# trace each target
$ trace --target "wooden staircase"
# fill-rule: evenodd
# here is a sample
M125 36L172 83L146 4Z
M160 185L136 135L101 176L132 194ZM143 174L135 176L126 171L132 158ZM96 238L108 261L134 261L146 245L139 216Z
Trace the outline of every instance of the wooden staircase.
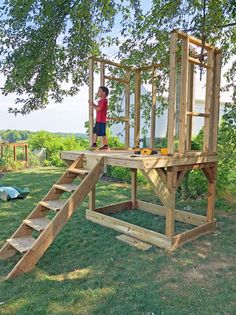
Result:
M23 273L31 271L37 262L42 256L71 216L76 208L80 205L83 200L92 189L103 172L104 165L104 161L103 157L99 158L97 162L90 170L83 168L83 162L84 156L80 155L70 166L56 183L52 187L45 197L42 199L31 213L22 223L16 231L0 250L0 259L7 259L18 252L23 254L18 262L7 276L7 279L15 277ZM69 199L59 199L65 192L70 193ZM79 185L73 183L78 176L82 179ZM52 219L48 218L47 215L51 212L56 213Z

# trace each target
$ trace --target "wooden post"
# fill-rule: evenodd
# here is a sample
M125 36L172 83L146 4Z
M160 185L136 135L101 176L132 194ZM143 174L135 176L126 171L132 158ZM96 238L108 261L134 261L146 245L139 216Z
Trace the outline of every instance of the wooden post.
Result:
M93 143L93 132L94 116L94 112L93 108L90 104L91 101L93 104L94 90L94 62L92 57L90 57L89 60L89 142L91 146Z
M15 162L17 158L16 147L13 143L13 158Z
M132 209L136 209L137 207L137 169L131 169L131 195L132 205Z
M125 75L125 79L129 82L125 84L125 118L129 120L125 122L125 144L126 148L129 148L130 146L130 71L126 71Z
M100 86L105 86L105 64L102 60L100 63Z
M3 145L1 145L1 158L3 158L4 152Z
M211 111L210 113L212 96L213 82L213 72L214 60L213 58L214 50L212 49L207 52L207 58L208 58L207 62L210 67L207 68L206 85L205 104L205 113L209 116L204 118L204 134L203 151L205 152L209 152L210 136L212 136L212 133L210 129L210 121Z
M203 171L205 174L207 178L208 182L208 196L207 215L207 222L210 222L214 220L215 205L216 193L216 182L217 168L217 164L214 164L216 165L212 167L207 169L203 169Z
M179 127L179 153L185 153L186 149L186 117L188 86L188 67L189 63L188 59L189 55L189 39L187 38L182 40L182 46L181 67L181 80L180 101L180 106Z
M193 112L193 107L195 99L195 93L194 68L194 64L189 64L189 75L188 90L187 107L187 111L189 112ZM193 116L189 115L187 117L187 125L186 136L187 134L186 145L187 151L190 151L191 149L192 130L192 117Z
M89 194L89 210L93 211L96 207L96 184L92 189Z
M28 166L28 144L26 144L25 147L25 156L26 166Z
M176 31L171 33L170 48L170 59L169 80L169 95L168 116L168 128L167 132L168 144L168 154L173 156L174 152L174 146L175 130L176 108L176 61L177 39L177 35Z
M141 71L138 69L136 69L135 72L135 110L134 129L134 147L139 147L140 135L140 106L141 88Z
M216 153L217 151L218 128L219 120L220 99L220 89L221 73L222 53L221 51L217 51L215 52L214 71L213 90L211 104L211 117L210 126L211 136L209 145L210 151Z
M157 91L156 84L156 69L154 66L152 74L152 102L151 119L151 132L150 136L151 140L150 143L150 147L154 148L155 146L155 136L156 118L156 95Z
M174 235L175 221L175 188L177 180L177 171L175 167L168 167L167 170L167 189L169 190L170 196L170 204L166 209L166 230L165 232L166 236L171 237L171 239Z

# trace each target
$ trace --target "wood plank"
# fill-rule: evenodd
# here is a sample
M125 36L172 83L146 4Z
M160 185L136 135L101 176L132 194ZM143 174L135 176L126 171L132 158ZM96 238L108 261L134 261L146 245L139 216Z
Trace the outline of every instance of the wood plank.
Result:
M89 173L89 170L85 169L80 168L82 169L70 168L68 170L69 173L73 173L77 174L86 175Z
M125 86L125 117L129 120L125 122L125 144L126 148L129 148L130 146L130 71L126 71L125 76L126 79L128 83Z
M16 249L12 247L9 243L6 242L2 247L0 250L0 258L1 260L5 260L15 255L17 251L16 250Z
M165 206L168 207L172 205L172 197L169 190L167 189L166 185L158 174L156 170L155 169L151 169L149 170L141 170L141 171L144 176L148 181L153 189L160 199Z
M170 167L168 168L167 169L167 183L166 183L168 191L169 191L170 195L170 201L166 208L166 220L165 233L167 236L172 238L174 234L175 224L175 190L173 186L173 183L176 182L177 174L176 167Z
M89 140L90 146L92 146L93 142L93 134L94 116L94 110L92 106L90 104L94 102L94 62L93 58L89 58Z
M156 72L154 67L152 74L152 100L151 117L151 124L150 141L150 145L153 149L155 146L155 138L156 120L156 107L157 97L156 76Z
M214 220L213 222L209 222L194 228L190 230L177 235L173 238L172 248L170 249L174 250L178 247L179 247L202 236L210 233L214 231L216 227L216 223Z
M109 117L108 120L117 121L124 122L128 123L126 122L129 122L129 118L123 117Z
M218 134L219 118L220 98L221 74L222 52L217 52L215 54L214 65L215 63L213 77L214 75L213 84L213 90L211 104L211 113L212 111L211 119L212 117L210 124L211 124L210 128L211 132L210 147L210 151L215 152L217 152L217 144Z
M193 64L194 64L204 67L202 68L212 69L212 66L206 63L202 63L198 60L190 56L188 57L188 61L192 63Z
M202 44L202 40L201 40L195 37L191 36L190 36L187 34L179 30L174 30L171 32L178 34L178 38L186 39L187 38L189 39L190 43L194 44L200 47L202 47L203 46ZM207 50L211 49L215 48L207 43L204 43L204 48Z
M167 126L168 126L167 132L168 144L168 154L172 155L174 152L174 145L176 118L176 64L177 42L177 34L174 32L171 33L170 46L170 63L169 68L170 66L169 75L169 90L168 111L168 122Z
M182 45L181 66L181 75L180 82L181 80L180 99L180 105L179 126L179 153L184 153L186 150L186 122L187 124L186 118L187 102L188 80L188 76L189 72L188 68L189 64L188 65L189 45L189 39L187 39L189 38L183 39Z
M101 61L100 64L100 86L105 86L105 65L104 61Z
M23 253L27 252L33 245L36 239L31 236L22 236L20 237L7 239L7 242L18 251L18 252Z
M99 177L103 171L104 163L102 156L100 160L94 168L90 172L85 179L81 182L79 191L75 191L70 197L64 206L62 210L58 212L56 216L52 219L48 227L43 231L35 242L31 249L26 253L16 265L12 271L8 276L8 278L12 278L20 273L30 271L50 245L53 241L62 228L70 218L76 208L78 207L95 184L98 181Z
M68 192L74 192L78 187L78 185L74 184L55 184L52 186L56 189L58 189Z
M94 210L96 207L96 186L94 186L90 192L89 195L89 210Z
M41 201L38 203L42 206L54 211L58 211L62 209L66 201L67 200L44 200L46 201Z
M104 78L111 81L115 81L120 83L124 83L126 84L129 82L124 78L120 78L112 76L105 75Z
M217 156L197 156L193 157L184 157L180 158L164 159L165 158L159 159L148 159L143 161L143 167L146 169L158 168L162 167L177 166L184 165L199 164L213 162L217 162ZM109 166L109 160L108 158L107 163ZM116 163L112 164L115 165L115 164Z
M145 251L151 248L153 246L149 244L141 241L139 240L124 234L122 234L118 236L115 237L118 239L138 249L140 249L144 251Z
M207 69L206 80L206 85L205 104L205 113L209 116L204 118L204 131L203 150L205 152L209 152L210 146L210 140L211 142L210 136L211 132L210 128L210 114L212 96L213 88L213 68L211 68ZM208 63L213 67L214 63L214 50L210 50L209 52L208 50Z
M174 213L175 219L175 220L189 224L198 226L203 224L207 222L207 218L204 216L188 212L181 210L175 209ZM138 209L155 215L166 216L166 207L139 200L138 199L137 205Z
M137 69L135 71L135 104L134 123L134 147L139 147L140 135L140 108L141 86L141 71Z
M27 219L23 220L23 222L34 229L38 231L43 231L48 226L51 221L47 218L37 218L33 219Z
M87 210L86 213L86 218L91 221L95 223L97 223L103 226L111 228L117 231L143 241L159 247L164 248L168 250L171 246L171 239L162 234L143 228L111 217L107 216L106 215Z
M209 117L210 115L211 114L201 113L189 111L188 110L186 114L189 116L202 117Z
M121 212L121 211L130 210L133 208L131 199L130 201L128 201L112 204L110 205L97 208L96 208L92 211L98 212L104 214L113 214Z
M142 71L146 71L151 70L158 68L162 66L160 63L152 63L154 64L144 66L138 67L138 70Z
M130 66L124 65L110 60L102 58L100 58L92 56L93 57L89 57L94 61L98 62L102 62L106 65L110 65L120 68L132 70L132 67Z
M137 169L131 169L131 192L132 208L135 209L136 209L137 205Z

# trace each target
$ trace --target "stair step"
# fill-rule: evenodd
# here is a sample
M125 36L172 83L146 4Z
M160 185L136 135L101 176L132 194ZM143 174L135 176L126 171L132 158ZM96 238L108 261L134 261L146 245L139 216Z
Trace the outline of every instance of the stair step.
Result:
M36 230L40 232L41 231L45 230L45 229L51 221L47 218L41 217L39 218L27 219L23 220L24 223Z
M20 236L22 237L17 237L8 239L7 242L8 243L18 251L21 253L24 253L28 251L33 245L36 239L31 236Z
M66 201L64 200L47 200L45 201L41 201L38 203L42 206L54 211L58 211L62 209Z
M89 172L89 170L85 169L80 168L82 169L71 168L67 170L71 173L72 173L84 175L87 175Z
M67 192L73 192L77 189L78 185L74 184L57 184L53 185L53 187L58 189L63 190Z

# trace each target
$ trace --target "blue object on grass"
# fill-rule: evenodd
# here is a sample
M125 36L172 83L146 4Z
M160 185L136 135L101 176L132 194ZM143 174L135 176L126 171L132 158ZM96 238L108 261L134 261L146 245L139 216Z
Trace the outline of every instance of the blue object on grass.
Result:
M27 187L23 189L18 188L20 187L10 186L4 186L0 185L0 199L1 199L5 201L9 201L13 199L23 199L27 197L30 192L30 191Z

